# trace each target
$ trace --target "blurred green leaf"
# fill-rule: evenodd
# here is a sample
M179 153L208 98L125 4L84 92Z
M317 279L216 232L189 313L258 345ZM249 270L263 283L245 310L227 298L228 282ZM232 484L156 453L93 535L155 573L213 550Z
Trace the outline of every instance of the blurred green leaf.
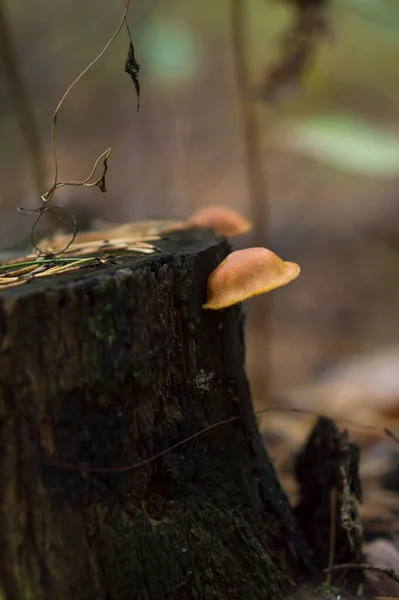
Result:
M398 0L341 0L347 5L353 8L360 16L364 17L374 25L382 29L385 34L389 36L390 40L399 43L399 4Z
M345 171L375 177L394 177L399 175L399 137L359 119L342 115L325 115L293 120L285 123L279 133L284 146L301 152L321 162Z
M146 69L158 80L168 83L178 83L193 79L198 75L199 61L199 48L192 32L181 23L163 18L154 20L150 23L143 33L139 42L141 62L146 65Z

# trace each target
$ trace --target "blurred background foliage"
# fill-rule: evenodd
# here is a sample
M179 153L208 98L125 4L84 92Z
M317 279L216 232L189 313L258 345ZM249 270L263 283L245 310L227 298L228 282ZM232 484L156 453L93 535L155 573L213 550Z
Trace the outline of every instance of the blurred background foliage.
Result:
M261 102L255 92L268 66L279 56L281 39L294 16L289 1L247 0L251 73L264 148L263 163L268 183L269 223L267 244L278 254L301 265L303 274L290 287L272 293L271 344L273 395L279 398L320 383L326 373L342 373L333 367L352 358L395 349L399 339L399 280L398 276L399 230L399 8L397 0L331 0L327 10L330 33L317 49L313 65L294 94L271 107ZM73 90L59 114L57 137L61 179L77 179L85 177L99 153L111 146L106 196L95 189L68 189L57 192L57 202L72 209L82 227L95 218L119 221L161 217L185 217L204 204L221 204L238 209L251 218L243 157L244 149L232 59L229 1L137 0L130 7L129 22L141 71L141 108L137 114L133 84L123 70L129 42L124 30L106 54ZM45 150L49 180L52 172L50 130L52 112L69 83L97 54L117 26L123 10L123 0L66 0L62 2L6 0L5 5L17 48L20 67L28 88ZM27 236L32 221L16 213L17 206L36 207L40 203L31 177L28 153L18 125L9 88L3 76L0 91L0 250L17 244ZM249 317L247 363L254 389L262 368L262 349L266 343L257 333L257 324ZM323 401L331 397L331 376L323 390ZM364 378L355 370L351 381ZM250 235L237 245L251 244ZM266 400L254 394L258 405Z

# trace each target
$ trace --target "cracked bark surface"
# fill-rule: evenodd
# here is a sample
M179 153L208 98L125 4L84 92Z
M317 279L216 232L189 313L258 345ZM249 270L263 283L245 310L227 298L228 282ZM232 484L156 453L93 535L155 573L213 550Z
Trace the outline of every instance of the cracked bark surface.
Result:
M297 527L258 432L244 368L244 348L241 311L236 307L218 312L202 310L208 275L230 251L226 242L202 231L171 234L162 244L163 252L152 257L128 257L119 265L36 282L0 292L0 600L189 600L276 599L293 595L295 580L311 566L312 557ZM153 456L207 426L236 415L238 419L199 436L141 467L123 472L92 472L91 467L112 468L135 464Z

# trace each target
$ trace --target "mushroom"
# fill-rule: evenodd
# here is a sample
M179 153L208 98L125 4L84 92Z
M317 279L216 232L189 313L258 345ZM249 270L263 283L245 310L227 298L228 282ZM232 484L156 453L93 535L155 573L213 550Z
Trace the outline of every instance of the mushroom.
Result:
M300 272L300 268L297 264L284 261L271 251L265 248L257 247L232 252L226 259L222 261L210 275L207 284L207 300L203 307L205 309L217 310L228 307L241 302L249 298L272 290L285 285L297 278Z
M193 214L185 223L185 227L200 227L212 229L215 233L229 237L240 235L247 232L252 228L252 224L243 216L238 212L228 208L221 206L214 205L203 208Z

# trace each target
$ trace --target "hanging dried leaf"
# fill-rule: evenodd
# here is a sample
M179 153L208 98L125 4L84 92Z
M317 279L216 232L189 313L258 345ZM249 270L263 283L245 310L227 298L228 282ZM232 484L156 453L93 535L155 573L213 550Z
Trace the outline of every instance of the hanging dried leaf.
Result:
M328 36L330 29L326 14L326 10L329 0L286 0L294 6L295 14L293 24L282 40L282 54L275 64L266 69L264 79L259 89L261 99L267 103L274 103L295 91L310 67L315 56L318 44Z
M103 163L103 172L101 177L96 181L95 186L99 187L100 191L104 193L107 191L106 186L105 177L108 169L108 165L107 160L108 157L107 154L104 158Z
M140 66L137 61L135 57L135 53L133 43L131 39L130 41L128 55L125 64L125 72L132 78L134 85L137 97L137 111L139 110L140 104L140 89L139 74Z

